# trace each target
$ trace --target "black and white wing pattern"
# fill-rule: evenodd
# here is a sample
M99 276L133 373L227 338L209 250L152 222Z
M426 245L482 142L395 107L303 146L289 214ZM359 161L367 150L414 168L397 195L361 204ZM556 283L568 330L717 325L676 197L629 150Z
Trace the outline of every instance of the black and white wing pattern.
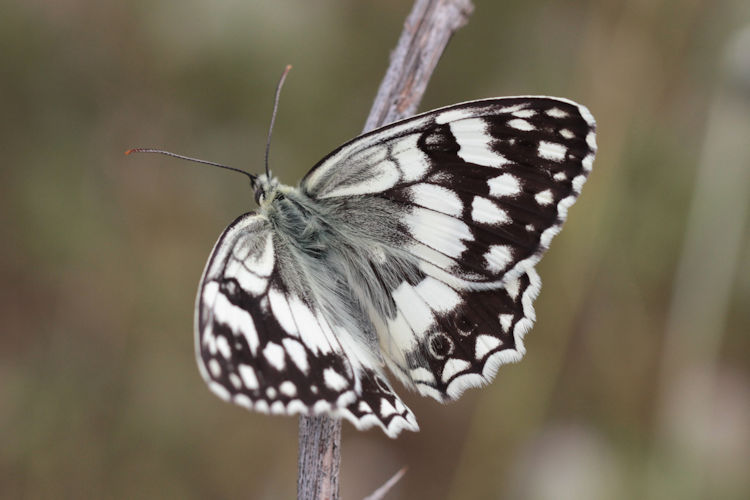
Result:
M295 189L259 175L255 188L260 210L240 217L220 237L204 271L196 303L196 350L202 374L215 395L249 409L276 414L327 414L348 419L361 429L377 425L393 438L403 429L418 430L416 419L388 384L385 367L419 393L445 402L459 397L466 389L490 382L501 364L520 359L524 353L523 337L534 322L533 302L542 284L534 267L563 223L591 169L596 149L594 120L586 108L567 100L547 97L517 97L473 101L433 111L383 127L344 144L318 163Z
M523 337L535 321L533 302L542 284L534 267L561 227L591 170L596 148L594 119L586 108L568 100L545 97L515 97L468 102L426 113L379 129L343 145L315 166L300 185L308 196L323 201L376 198L388 200L395 206L385 223L400 228L403 239L391 242L395 254L403 250L418 261L419 274L387 290L395 307L372 314L386 365L407 385L441 401L458 398L466 389L490 382L501 364L519 360L524 353Z
M353 344L349 334L332 322L324 310L330 298L316 297L306 278L306 274L281 236L275 232L266 217L249 212L235 220L225 231L215 246L202 277L196 304L196 352L200 371L212 392L224 400L262 413L311 415L324 413L348 419L360 430L379 425L391 438L397 436L402 429L419 430L415 418L378 371L379 362L369 358L366 351Z

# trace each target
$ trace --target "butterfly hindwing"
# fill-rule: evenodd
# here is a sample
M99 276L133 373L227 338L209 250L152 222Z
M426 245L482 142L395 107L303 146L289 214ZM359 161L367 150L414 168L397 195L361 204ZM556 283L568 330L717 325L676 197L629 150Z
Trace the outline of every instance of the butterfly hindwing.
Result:
M381 375L349 356L342 344L343 333L334 333L335 328L319 306L298 269L299 263L291 261L282 239L274 232L268 220L263 215L245 214L232 223L217 243L206 267L197 299L196 314L196 352L201 372L212 391L223 399L260 412L278 414L315 414L326 413L347 418L359 428L378 426L393 437L403 428L417 430L416 422L411 412L401 401Z
M398 312L397 316L385 319L378 330L387 364L405 385L413 387L421 394L443 402L457 399L468 388L481 386L491 381L500 365L519 360L525 352L523 337L534 322L533 300L539 292L540 280L533 268L502 285L477 289L454 287L429 275L415 285L402 284L394 294Z

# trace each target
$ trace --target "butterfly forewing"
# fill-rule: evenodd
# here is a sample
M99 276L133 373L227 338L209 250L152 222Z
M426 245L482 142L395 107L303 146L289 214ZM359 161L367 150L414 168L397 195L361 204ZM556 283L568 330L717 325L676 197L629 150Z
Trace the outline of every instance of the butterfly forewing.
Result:
M408 228L417 255L472 281L497 281L512 275L517 264L543 252L564 220L569 206L574 202L591 168L596 148L593 118L586 108L566 100L542 97L517 97L475 101L448 107L405 120L364 135L339 148L313 168L302 182L302 189L314 198L323 199L361 195L388 198L404 205L402 221Z

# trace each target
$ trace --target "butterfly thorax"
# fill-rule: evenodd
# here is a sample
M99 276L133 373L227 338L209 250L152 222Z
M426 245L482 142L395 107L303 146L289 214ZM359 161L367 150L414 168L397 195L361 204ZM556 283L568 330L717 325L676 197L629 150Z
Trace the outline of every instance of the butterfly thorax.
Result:
M294 261L305 263L297 273L306 275L305 288L319 295L315 300L323 303L328 301L327 307L334 317L334 322L350 325L355 322L356 328L350 328L361 341L370 344L378 343L374 324L393 318L396 312L391 293L405 280L416 284L422 277L417 260L394 247L404 236L399 234L396 212L398 208L392 201L377 197L365 196L347 199L320 200L310 197L303 190L279 184L268 196L260 211L269 219L279 237L286 241L286 246L294 255Z
M350 235L353 231L351 225L333 215L339 203L312 199L298 188L276 183L260 203L259 212L268 219L273 228L276 250L281 264L278 269L292 294L311 304L316 304L331 326L350 333L350 345L359 345L360 359L365 352L377 354L378 339L367 310L363 305L379 301L373 295L386 297L386 291L378 279L351 275L351 264L344 256L358 255L360 260L356 268L363 269L372 269L370 253L363 248L373 242L362 239L353 241L343 235ZM382 361L376 357L366 360L367 364L375 369ZM377 287L377 291L362 289L368 281Z
M330 242L331 229L327 223L324 214L319 213L315 202L293 187L277 183L266 195L260 205L260 212L268 218L281 236L285 236L288 244L306 256L312 258L321 258L325 254L328 240Z

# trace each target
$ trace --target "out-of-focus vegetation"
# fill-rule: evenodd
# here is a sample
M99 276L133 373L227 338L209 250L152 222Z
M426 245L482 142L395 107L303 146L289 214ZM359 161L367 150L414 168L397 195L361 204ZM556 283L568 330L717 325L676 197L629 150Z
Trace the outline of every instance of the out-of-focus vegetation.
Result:
M127 147L154 146L260 171L275 82L286 63L295 65L284 91L271 152L272 164L284 182L293 183L323 154L360 131L410 2L183 1L4 1L0 18L0 145L0 498L289 498L295 494L297 420L253 414L221 402L204 387L193 359L192 318L196 285L212 244L228 222L255 205L242 177L160 157L123 157ZM391 442L378 431L361 433L344 424L342 487L344 498L362 498L405 464L410 470L389 498L597 498L749 498L750 494L750 251L744 200L705 222L691 203L701 168L709 179L725 175L736 159L740 177L727 177L729 188L748 184L749 154L713 159L704 139L710 127L718 138L742 129L742 121L723 120L723 111L749 106L750 90L726 75L725 45L750 19L748 1L477 1L472 22L455 36L430 85L422 110L480 97L519 94L563 95L588 105L598 120L599 152L592 175L564 230L539 268L545 284L537 303L538 324L527 337L528 354L521 364L503 367L494 383L446 407L413 395L407 396L423 430ZM701 261L728 266L719 282L691 277L715 276ZM716 239L725 227L741 229L729 243ZM737 96L733 106L714 106L727 91ZM692 255L689 241L703 242L706 254ZM680 321L691 313L709 321Z

